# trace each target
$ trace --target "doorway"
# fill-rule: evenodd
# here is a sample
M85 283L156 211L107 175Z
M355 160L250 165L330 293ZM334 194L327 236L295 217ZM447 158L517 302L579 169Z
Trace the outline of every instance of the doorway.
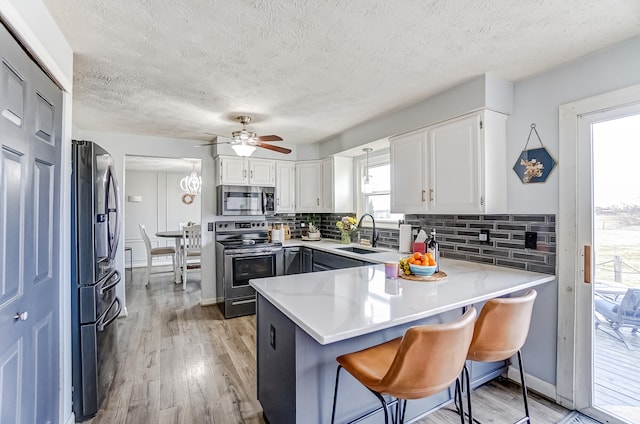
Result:
M593 339L593 406L629 422L640 422L640 386L636 385L640 380L640 370L637 366L640 361L640 261L640 185L636 176L637 166L634 162L640 154L640 106L617 108L601 115L591 125L593 192L593 221L592 225L593 247L594 330Z
M637 362L634 355L640 360L640 336L624 310L634 300L626 293L640 283L635 283L634 269L640 269L640 192L634 172L637 167L633 162L635 153L640 146L640 86L562 106L560 111L561 121L561 156L565 166L560 185L559 248L567 257L559 266L560 293L559 326L558 380L558 397L561 402L606 423L623 423L640 422L640 397L634 384L640 377L635 375Z
M131 259L125 265L129 268L147 265L146 250L138 225L144 224L150 237L153 247L166 246L173 246L174 240L155 238L156 232L178 230L186 223L201 223L201 197L198 193L190 197L181 187L181 180L195 171L197 177L201 176L201 159L175 158L125 155L125 171L124 194L125 203L124 222L124 238L126 246L131 248ZM154 264L172 265L168 256L164 262L154 260Z

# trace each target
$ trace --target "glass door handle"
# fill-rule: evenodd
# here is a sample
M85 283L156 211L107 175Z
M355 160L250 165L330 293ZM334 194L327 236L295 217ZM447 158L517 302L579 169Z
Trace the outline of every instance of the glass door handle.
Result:
M583 272L584 278L584 283L590 284L591 282L591 246L585 245L584 248L584 255L583 253L584 261L584 268Z

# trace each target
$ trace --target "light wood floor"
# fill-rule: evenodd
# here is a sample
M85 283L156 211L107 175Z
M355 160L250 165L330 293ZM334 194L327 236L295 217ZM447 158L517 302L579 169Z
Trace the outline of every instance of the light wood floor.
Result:
M120 366L113 386L98 415L91 420L90 424L197 423L264 423L260 404L256 398L256 375L255 316L225 320L216 306L200 307L200 284L197 275L184 292L181 285L175 285L170 274L155 274L148 288L143 285L144 272L141 267L132 271L127 270L128 285L126 289L128 317L118 320ZM519 417L522 403L518 386L505 380L499 380L490 383L474 392L474 415L483 423L511 423ZM534 423L556 423L568 414L567 410L533 394L530 403ZM418 423L459 423L459 418L452 410L444 408L423 419Z

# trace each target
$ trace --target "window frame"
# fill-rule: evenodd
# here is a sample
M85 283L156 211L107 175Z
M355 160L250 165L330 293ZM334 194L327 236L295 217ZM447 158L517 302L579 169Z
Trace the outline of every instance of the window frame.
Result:
M356 160L356 173L357 178L356 189L356 210L357 216L361 216L365 213L364 206L366 196L373 194L376 195L390 195L391 191L391 184L389 184L389 191L382 191L366 194L362 192L362 183L366 170L366 156L362 156ZM384 153L373 156L369 155L369 169L378 166L389 165L391 168L390 153L388 150ZM399 220L404 220L404 214L397 214L401 216L396 219L382 219L376 218L376 226L379 228L399 228ZM370 220L363 221L363 226L371 226ZM391 177L389 174L389 180Z

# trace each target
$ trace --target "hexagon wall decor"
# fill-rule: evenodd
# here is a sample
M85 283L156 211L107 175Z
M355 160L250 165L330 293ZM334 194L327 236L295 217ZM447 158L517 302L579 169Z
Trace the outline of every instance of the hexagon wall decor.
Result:
M523 183L544 183L555 167L556 162L544 146L537 132L535 124L531 124L531 129L526 143L524 149L514 165L513 169ZM533 149L527 149L530 138L534 131L542 147Z
M542 147L523 151L517 161L513 168L516 173L523 183L534 183L545 182L556 164L555 160L551 157L546 148Z

